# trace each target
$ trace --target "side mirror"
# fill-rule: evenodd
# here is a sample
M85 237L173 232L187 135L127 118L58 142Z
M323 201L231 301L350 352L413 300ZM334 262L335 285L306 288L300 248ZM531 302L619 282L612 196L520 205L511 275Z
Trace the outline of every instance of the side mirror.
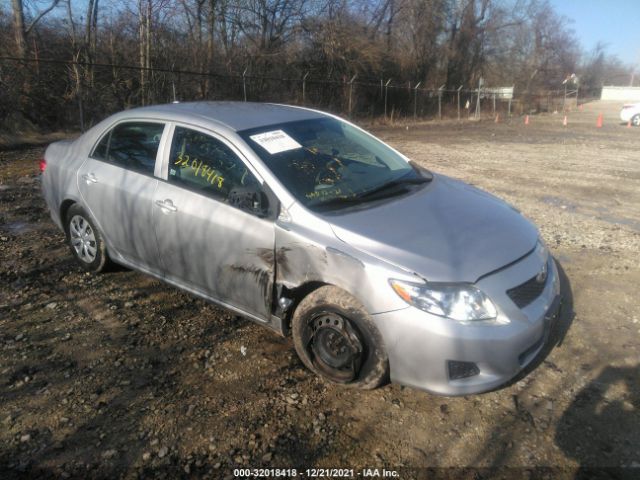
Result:
M228 199L230 204L235 207L253 214L260 217L264 217L268 216L269 210L269 202L265 193L257 186L240 186L234 188L230 191Z

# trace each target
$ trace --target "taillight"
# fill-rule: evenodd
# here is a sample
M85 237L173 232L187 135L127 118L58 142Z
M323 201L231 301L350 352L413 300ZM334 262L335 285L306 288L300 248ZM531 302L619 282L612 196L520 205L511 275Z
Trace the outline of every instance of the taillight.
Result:
M46 160L47 159L42 158L39 162L39 169L41 173L44 173L45 170L47 165Z

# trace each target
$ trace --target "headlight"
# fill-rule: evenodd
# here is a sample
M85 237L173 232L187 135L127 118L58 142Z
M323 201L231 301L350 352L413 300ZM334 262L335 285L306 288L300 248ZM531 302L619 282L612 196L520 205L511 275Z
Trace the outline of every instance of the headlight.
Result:
M495 305L482 291L471 285L425 284L417 284L396 280L390 280L390 284L396 293L409 304L429 313L463 322L494 319L498 316Z
M541 238L538 238L538 240L535 251L538 256L542 262L543 264L547 264L549 260L550 253L547 246Z

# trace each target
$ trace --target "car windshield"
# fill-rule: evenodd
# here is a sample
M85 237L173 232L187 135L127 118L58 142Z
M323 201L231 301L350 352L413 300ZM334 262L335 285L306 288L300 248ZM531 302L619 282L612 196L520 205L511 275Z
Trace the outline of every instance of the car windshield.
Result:
M313 210L336 209L406 192L410 185L429 181L399 155L381 142L348 124L332 118L320 118L267 126L238 132L253 149L294 197L304 205Z

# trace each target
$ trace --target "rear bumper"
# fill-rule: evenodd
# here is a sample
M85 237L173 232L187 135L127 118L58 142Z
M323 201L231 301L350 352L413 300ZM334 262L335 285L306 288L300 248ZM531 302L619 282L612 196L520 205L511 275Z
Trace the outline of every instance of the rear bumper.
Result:
M522 370L540 353L548 339L552 324L558 314L561 302L558 273L554 261L549 259L549 276L542 294L527 307L520 309L504 295L500 296L497 292L505 292L509 285L514 286L513 279L530 275L536 260L529 258L478 283L493 300L499 311L498 322L478 324L465 324L429 314L413 307L372 316L383 335L389 359L392 381L441 395L460 395L484 392L503 385L514 377ZM465 378L452 378L451 361L461 365L473 365L473 374Z
M41 192L46 203L49 211L50 216L55 225L61 230L65 231L64 230L60 217L59 212L54 206L56 202L53 196L51 187L50 186L50 180L44 176L46 173L40 175L41 185Z

